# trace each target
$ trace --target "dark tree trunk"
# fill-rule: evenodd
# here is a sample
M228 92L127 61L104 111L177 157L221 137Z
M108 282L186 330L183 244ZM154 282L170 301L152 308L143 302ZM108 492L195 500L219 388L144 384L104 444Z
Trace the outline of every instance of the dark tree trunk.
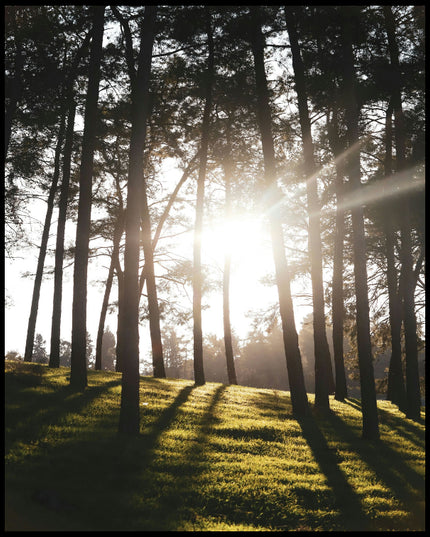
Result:
M420 420L420 411L421 401L418 364L418 350L417 341L414 290L415 292L415 282L413 268L410 205L410 200L407 196L402 202L402 208L400 216L401 247L400 251L401 265L401 276L403 288L403 312L405 339L406 363L406 416L411 419ZM399 55L395 33L395 20L390 6L383 6L391 65L393 73L392 100L394 115L396 154L396 171L400 172L406 168L405 147L405 130L401 96L401 75L399 63Z
M141 211L143 180L143 156L146 139L146 130L148 111L148 100L156 10L156 6L146 6L140 36L141 40L136 78L131 80L132 106L132 125L129 156L128 187L127 192L127 206L125 216L125 229L126 237L124 261L123 296L121 298L118 340L117 350L122 372L122 380L121 403L119 425L119 432L134 435L139 434L139 264Z
M193 261L193 330L194 352L194 380L197 385L204 385L205 379L203 361L202 311L202 281L201 258L201 238L203 218L204 193L209 137L210 114L212 106L212 87L214 72L214 58L212 28L209 11L210 7L206 7L208 50L208 58L206 76L205 102L202 125L202 134L200 152L200 161L197 185L197 189L196 212L194 234Z
M82 390L87 386L86 341L87 336L86 323L87 289L87 277L91 212L93 161L98 120L98 110L97 110L104 24L104 16L105 6L93 6L93 21L88 83L85 112L85 120L82 148L82 153L79 182L79 199L75 254L72 317L72 336L70 384L74 389Z
M344 336L344 315L343 292L343 252L345 232L345 220L344 211L342 207L343 199L343 182L344 172L341 164L342 156L344 149L339 138L337 118L337 109L334 109L332 122L327 125L331 149L335 159L335 174L334 181L336 196L335 232L333 258L332 297L333 348L336 380L335 391L335 400L343 401L348 396L344 357L344 348L343 344Z
M122 332L123 328L122 323L123 323L124 315L123 316L122 311L124 300L124 274L120 266L119 256L117 256L115 264L115 271L117 275L118 291L118 311L117 332L116 355L116 359L115 368L116 372L122 372L122 368L121 359L123 353L121 349L121 344L123 340Z
M298 417L309 414L308 400L305 386L297 333L295 325L293 305L291 296L289 271L284 248L282 226L279 211L279 197L276 185L276 181L274 147L271 129L271 117L266 76L264 65L264 40L259 19L258 8L251 8L251 15L254 22L249 36L254 59L257 100L257 117L261 134L264 164L264 176L267 189L271 193L267 205L277 286L278 290L281 320L293 411L294 415Z
M223 277L223 319L224 337L227 371L229 384L237 384L232 341L232 335L230 317L230 285L231 263L231 249L229 246L225 255ZM231 172L232 165L230 157L224 158L224 172L226 193L225 198L225 211L227 222L231 216Z
M114 275L116 262L119 252L119 248L124 226L122 213L118 218L115 226L113 242L113 248L110 265L105 287L105 291L103 299L99 322L96 344L95 370L102 370L102 346L105 322Z
M60 159L64 137L65 123L65 112L60 121L59 131L54 160L54 171L47 202L47 210L42 235L35 278L29 319L27 332L25 352L24 357L24 361L28 362L32 361L33 348L40 293L43 275L44 265L54 204L60 172Z
M401 298L398 289L398 276L395 261L395 226L396 214L399 210L399 206L397 201L390 198L385 201L384 227L385 241L385 246L387 266L387 283L389 302L389 310L391 345L391 355L388 374L387 399L397 405L403 411L405 410L406 396L402 364L401 341L401 324L402 320L401 311ZM392 102L390 102L386 113L385 146L385 157L384 168L385 181L390 181L392 176L392 117L393 111Z
M286 23L290 42L298 101L299 117L301 128L309 221L308 244L311 272L313 311L313 324L315 367L315 406L321 411L329 411L329 393L334 390L334 385L330 354L326 332L324 305L324 293L322 271L322 251L320 231L320 205L317 188L317 177L307 99L304 67L301 55L295 23L294 8L285 6Z
M379 427L370 333L369 307L367 277L365 233L364 226L364 212L363 207L360 203L351 209L353 240L353 249L356 307L357 339L363 422L362 436L366 439L374 440L379 438ZM342 7L343 17L341 33L343 57L345 97L345 116L347 128L347 137L349 148L355 148L349 153L348 164L348 170L350 189L355 197L359 197L361 189L360 154L358 147L359 137L359 109L355 92L356 79L355 79L354 60L351 37L353 33L352 29L353 21L351 7Z
M53 309L52 316L51 333L50 354L49 367L58 368L60 364L60 341L61 319L62 297L63 264L66 217L68 200L69 186L73 141L76 106L73 97L71 97L68 116L66 137L63 158L63 170L60 194L55 256L54 279Z
M165 369L164 365L160 324L160 318L155 277L151 231L151 225L147 198L145 181L144 180L142 191L142 240L145 263L145 275L147 288L149 317L150 332L153 362L153 375L157 378L166 378Z
M60 340L62 308L62 291L63 269L64 245L65 231L69 190L71 163L73 146L74 128L76 109L73 86L75 81L77 68L84 52L87 48L91 37L90 33L88 33L78 51L71 67L66 84L68 110L68 114L66 136L64 148L62 172L62 181L60 191L59 210L57 228L55 256L53 304L49 366L55 368L59 367L60 363Z

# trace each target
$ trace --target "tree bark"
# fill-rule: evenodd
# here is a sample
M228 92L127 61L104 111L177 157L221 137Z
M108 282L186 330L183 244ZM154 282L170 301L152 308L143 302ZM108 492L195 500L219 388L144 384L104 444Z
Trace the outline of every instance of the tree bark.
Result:
M337 117L337 109L334 107L333 114L332 123L327 125L330 145L335 161L335 176L334 180L336 196L335 232L333 258L332 295L332 313L333 335L332 334L336 381L335 390L335 399L342 402L348 395L344 358L344 348L343 344L344 336L343 272L343 252L345 232L345 220L344 211L342 207L343 199L343 182L344 172L341 164L342 156L344 149L339 139Z
M228 247L225 254L223 277L223 318L224 340L228 380L230 384L236 385L237 383L232 342L232 335L230 317L230 285L231 263L231 257L232 253L230 247ZM232 167L231 158L228 154L223 163L226 193L225 196L225 214L227 223L231 215L231 181Z
M73 293L71 367L70 384L74 389L82 390L87 386L86 341L87 272L88 266L89 242L91 215L93 164L98 118L98 110L97 110L104 25L104 16L105 6L93 6L93 17L92 38L89 68L88 86L85 110L85 121L82 148L82 153L79 182L79 196L78 217L76 235Z
M151 233L151 225L147 197L145 179L142 190L142 241L145 263L145 271L148 299L149 321L153 363L153 375L157 378L166 378L165 369L164 365L160 324L160 318L155 277L152 240Z
M391 345L391 353L388 376L387 395L387 399L397 405L405 412L406 395L402 364L401 341L401 325L402 321L401 308L401 299L398 288L398 276L395 261L395 227L396 213L400 209L397 201L389 198L385 202L385 207L386 211L384 221L385 248L387 267L387 285L389 304L389 310ZM386 113L385 144L384 181L390 181L392 177L392 120L393 108L391 100Z
M405 338L406 364L406 416L411 419L419 420L421 403L418 363L417 328L416 324L414 291L415 287L413 268L410 205L410 200L407 196L402 202L402 209L400 217L401 247L400 251L401 265L401 275L403 286L403 314ZM406 168L405 145L405 131L401 95L401 74L399 62L399 55L395 32L395 20L390 6L383 6L391 66L394 74L392 88L392 100L394 112L395 140L396 148L396 171L401 172Z
M64 244L70 177L76 107L74 95L74 83L79 62L90 41L91 35L89 31L77 52L70 70L66 83L68 110L68 114L66 136L64 147L62 171L57 229L55 257L54 280L53 309L52 315L50 353L49 366L55 368L59 367L60 363L60 340L62 308L62 291Z
M57 144L55 150L53 180L51 184L47 202L47 207L41 241L35 278L29 319L27 332L25 352L24 357L24 361L31 363L32 359L35 331L42 280L50 228L55 198L60 172L60 158L64 139L65 121L65 113L63 113L60 122Z
M308 401L305 386L297 333L295 325L293 305L291 295L289 271L284 248L282 226L280 217L279 204L280 196L276 184L275 161L273 139L271 129L271 116L266 76L264 65L264 39L259 18L258 8L251 7L251 15L254 23L249 36L254 60L257 98L257 117L260 130L263 150L264 168L264 177L268 193L267 213L268 213L277 285L285 351L290 387L293 412L296 417L306 416L309 412Z
M367 277L365 233L364 226L364 207L360 204L353 207L351 211L353 238L353 249L356 307L357 339L363 421L362 438L374 440L379 438L379 428L370 333L369 307ZM361 183L359 140L359 110L355 90L356 85L352 41L352 15L350 7L342 7L343 12L341 33L344 73L345 103L345 116L347 128L347 137L349 148L355 148L349 153L348 170L350 188L358 197L362 188Z
M119 425L119 432L134 435L139 434L139 264L141 209L143 181L143 156L146 139L146 131L148 112L148 101L154 33L154 28L157 6L146 6L141 30L137 72L135 81L131 80L132 106L132 126L129 155L128 187L127 192L127 205L125 217L125 227L126 237L124 263L123 296L120 308L119 333L118 349L122 372L122 380L121 403ZM123 328L127 326L127 334Z
M123 232L124 224L123 220L124 220L122 213L118 219L115 226L113 242L113 248L108 275L106 282L105 289L100 316L96 344L95 370L102 370L102 346L105 322L114 275L116 262L118 256L120 243Z
M63 263L65 230L69 188L70 172L72 152L74 128L76 105L72 96L70 103L67 124L67 128L63 159L63 174L60 193L59 208L56 242L54 276L54 283L53 306L51 329L50 355L49 366L54 368L58 368L60 364L60 340L61 318L62 296Z
M202 313L202 279L201 256L201 238L203 218L204 192L209 138L210 118L210 114L212 106L212 87L214 72L214 49L211 20L208 6L205 5L207 26L208 54L206 77L205 102L202 125L202 133L200 151L200 160L197 184L197 193L194 235L193 258L193 335L194 357L194 380L197 385L203 385L205 381L203 358Z
M313 311L313 324L315 367L315 406L322 411L329 411L329 393L334 390L334 385L329 347L326 332L324 305L324 293L322 271L322 251L320 231L320 205L317 188L317 175L307 100L307 94L305 80L305 72L299 45L295 22L294 8L285 6L285 15L292 56L296 90L298 101L299 117L302 135L303 152L309 223L308 244L311 272Z

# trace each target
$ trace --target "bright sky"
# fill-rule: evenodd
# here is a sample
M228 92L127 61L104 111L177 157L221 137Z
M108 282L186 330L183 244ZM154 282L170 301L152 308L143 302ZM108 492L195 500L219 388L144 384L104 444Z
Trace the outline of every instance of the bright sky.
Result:
M252 320L245 315L251 310L256 311L277 301L277 289L262 284L259 279L273 269L271 246L263 232L264 226L262 222L248 218L235 220L224 227L207 227L204 235L202 257L204 262L219 266L219 280L222 276L225 236L228 235L233 253L231 279L231 315L232 327L240 338L244 338L250 329ZM5 351L14 350L24 353L26 335L32 295L34 278L25 278L21 275L27 271L34 271L37 260L35 251L28 257L11 262L6 259L5 270L6 294L12 305L6 309L5 320ZM107 258L90 265L87 310L87 327L93 341L95 343L104 288L95 282L95 278L103 280L107 274ZM53 285L53 276L43 278L36 328L36 333L41 333L47 342L47 350L49 351L52 309ZM211 306L203 314L203 334L214 333L221 337L223 332L222 309L222 290L203 298ZM67 267L64 272L64 282L61 335L62 339L71 340L71 323L73 267ZM298 298L295 302L297 330L299 330L302 318L311 310L308 306L301 306ZM147 324L143 324L141 331L141 353L148 353L149 330ZM116 313L107 317L106 325L116 334L117 318ZM192 237L191 232L183 236L182 240L190 242L185 247L190 252ZM55 218L51 229L56 229ZM299 290L293 286L293 292Z

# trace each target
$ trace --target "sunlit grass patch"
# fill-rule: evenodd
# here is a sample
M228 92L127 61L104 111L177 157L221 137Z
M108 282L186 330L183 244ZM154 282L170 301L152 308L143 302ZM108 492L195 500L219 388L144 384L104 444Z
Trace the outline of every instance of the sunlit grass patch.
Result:
M285 392L211 383L196 387L191 381L142 377L140 386L141 434L135 438L124 438L117 434L121 388L121 374L89 371L87 389L82 393L69 390L69 369L53 370L29 364L13 370L6 369L6 491L14 506L32 520L36 530L51 520L51 529L215 531L397 529L424 529L424 424L406 420L391 404L381 403L381 442L375 444L362 441L359 402L340 403L331 399L332 417L317 416L302 420L293 419L289 395Z

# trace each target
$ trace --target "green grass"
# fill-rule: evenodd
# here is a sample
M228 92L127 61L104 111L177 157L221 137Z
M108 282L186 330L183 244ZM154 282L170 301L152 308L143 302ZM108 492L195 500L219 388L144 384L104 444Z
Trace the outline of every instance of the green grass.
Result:
M209 383L198 387L188 380L141 378L141 434L136 439L117 435L119 415L121 376L116 373L88 371L88 389L81 393L72 392L68 384L69 369L52 370L44 365L5 362L6 407L5 418L5 454L6 530L198 530L311 530L424 530L425 491L425 438L424 417L420 424L407 419L389 402L379 401L381 441L367 442L361 439L360 401L351 399L342 404L331 399L332 416L314 416L298 421L293 418L289 392Z

